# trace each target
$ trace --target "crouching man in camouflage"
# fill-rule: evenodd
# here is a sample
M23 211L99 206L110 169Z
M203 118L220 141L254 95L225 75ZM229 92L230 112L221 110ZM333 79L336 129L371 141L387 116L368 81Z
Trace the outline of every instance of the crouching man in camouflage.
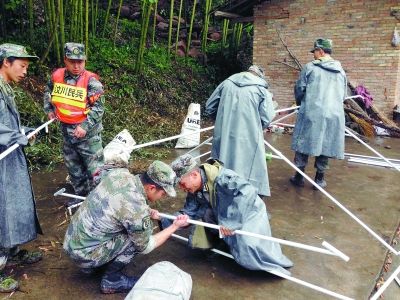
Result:
M164 243L178 228L188 225L186 216L180 216L172 225L153 235L151 218L156 219L158 212L149 208L148 202L153 203L159 200L167 194L172 197L177 196L173 186L176 178L175 172L166 164L160 161L154 161L144 174L133 176L128 169L128 158L132 148L126 149L129 142L125 132L125 138L121 138L121 134L114 139L104 150L104 156L107 167L104 171L99 185L91 192L73 217L67 230L64 242L64 250L79 267L83 273L90 274L100 267L104 270L100 286L102 292L106 294L129 291L139 278L132 276L126 276L121 272L124 267L132 261L137 253L146 254ZM121 146L118 153L117 143Z

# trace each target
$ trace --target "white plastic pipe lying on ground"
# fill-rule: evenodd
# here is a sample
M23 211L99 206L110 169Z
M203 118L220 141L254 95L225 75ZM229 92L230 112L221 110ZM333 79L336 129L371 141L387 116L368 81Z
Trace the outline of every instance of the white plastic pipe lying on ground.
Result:
M285 245L303 249L315 252L336 256L342 259L347 262L349 259L349 257L325 241L321 244L327 249L320 248L299 243L272 237L250 232L241 230L235 230L234 233L237 234L267 240ZM188 219L188 223L201 226L215 229L219 230L221 226L214 224ZM173 220L176 219L176 216L170 215L163 213L159 213L159 216L162 217Z
M317 184L307 175L297 167L286 157L279 151L266 141L264 141L265 145L271 149L275 153L279 156L288 164L299 173L308 181L326 196L340 208L359 224L388 249L395 254L398 255L397 251L390 245L386 242L363 222L358 218L349 210L324 189Z
M373 152L388 163L390 165L398 171L400 172L400 167L399 167L395 165L386 158L385 157L370 146L368 145L355 135L347 128L345 128L345 132L352 136L352 137L358 141L363 145Z
M349 162L364 164L376 166L387 167L391 168L393 167L384 161L380 160L376 160L359 158L349 158L348 161ZM400 167L400 164L396 163L398 164L393 164L395 165L399 167Z
M296 126L292 124L281 123L273 123L280 126L293 128Z
M56 119L51 119L37 128L33 131L27 135L28 140L29 139L39 132L41 130L44 128L46 129L46 132L48 132L48 125L54 121ZM0 154L0 161L10 153L19 147L20 145L16 143L17 144L14 144L8 148Z
M399 266L386 281L378 290L370 299L370 300L374 300L378 299L378 298L386 289L392 281L396 278L399 273L400 275L400 266Z
M381 160L383 159L381 157L371 156L363 155L348 153L344 153L345 156L350 157L356 157L368 159ZM400 159L386 158L392 162L400 162Z
M270 271L268 272L277 276L307 287L320 292L324 294L329 295L338 299L350 300L353 299L348 297L331 291L313 284L307 282L296 278L292 276L287 275L277 271ZM234 259L234 257L230 254L214 248L210 250L213 252L229 258ZM188 241L188 239L178 235L174 234L171 235L175 238L182 240L186 242Z

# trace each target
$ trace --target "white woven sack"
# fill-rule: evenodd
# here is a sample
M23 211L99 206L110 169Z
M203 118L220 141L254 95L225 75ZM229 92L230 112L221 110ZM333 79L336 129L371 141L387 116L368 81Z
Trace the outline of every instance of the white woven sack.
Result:
M200 122L200 104L194 103L190 103L187 114L181 129L181 134L184 134L197 131L201 129ZM187 135L179 138L175 147L176 148L192 148L199 145L200 141L200 132L191 135Z
M192 280L191 276L170 262L166 261L162 261L155 264L148 268L125 298L125 300L189 300L190 298L192 287Z
M104 160L106 164L114 164L123 163L128 164L129 158L134 146L136 142L126 128L124 130L117 134L111 142L107 144L103 151L104 155Z

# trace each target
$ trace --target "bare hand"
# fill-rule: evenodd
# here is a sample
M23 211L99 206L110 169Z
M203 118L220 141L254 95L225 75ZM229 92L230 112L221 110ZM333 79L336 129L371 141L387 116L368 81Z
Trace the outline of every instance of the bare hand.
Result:
M86 130L84 130L79 124L75 129L73 133L73 136L77 138L82 138L86 136Z
M30 137L28 141L29 145L33 145L34 144L36 140L37 134L34 134L34 135Z
M159 211L154 209L150 209L150 218L154 220L161 220L160 216L159 215Z
M180 228L183 227L185 227L189 225L189 223L187 221L189 220L189 216L188 216L184 214L180 214L182 215L178 215L176 219L174 220L173 224Z
M51 112L47 114L49 120L54 119L56 118L56 114L53 112Z
M231 236L235 234L235 232L231 230L230 229L223 226L220 226L220 235L224 236L223 237L227 236Z

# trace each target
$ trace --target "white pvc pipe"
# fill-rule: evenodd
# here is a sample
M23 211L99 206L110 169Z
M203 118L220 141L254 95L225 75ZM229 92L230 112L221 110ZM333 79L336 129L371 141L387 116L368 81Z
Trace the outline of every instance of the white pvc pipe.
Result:
M318 286L299 279L285 274L277 271L271 271L273 270L269 271L268 272L277 276L283 278L301 285L331 296L339 299L350 300L354 299L343 295L339 294ZM213 252L229 258L234 259L232 255L217 249L213 248L210 250ZM178 235L174 234L171 235L175 238L187 242L188 242L188 239Z
M349 259L349 257L331 245L327 243L325 245L323 244L324 248L327 244L330 246L325 249L307 245L300 243L289 241L272 237L250 232L241 230L235 230L234 233L236 234L253 237L261 239L279 243L285 245L303 249L311 251L341 257L346 263ZM220 225L213 224L189 219L187 222L192 224L215 229L220 230ZM174 220L178 217L170 215L163 213L159 213L159 216L169 219ZM332 249L336 249L333 252Z
M186 154L190 154L192 152L196 150L205 144L206 144L210 141L211 141L213 137L210 137L204 141L197 146L186 153Z
M280 126L293 128L296 126L292 124L281 123L273 123Z
M193 132L189 132L182 134L177 135L162 139L149 142L134 146L133 149L134 150L141 148L142 148L153 145L162 143L168 141L180 138L181 137L187 136L202 132L210 130L214 128L214 126L209 126L211 127L204 128Z
M374 300L378 299L378 298L386 289L392 281L396 278L399 273L400 275L400 266L399 266L386 281L378 290L370 299L370 300Z
M355 96L350 96L345 98L345 100L349 99L360 98L364 99L364 97L360 95L353 95Z
M51 119L37 128L32 132L27 135L28 140L29 139L36 134L42 129L47 127L50 123L51 123L56 119ZM15 143L0 154L0 160L1 160L9 154L20 146L19 144ZM46 130L47 132L47 129Z
M348 153L344 153L345 156L352 157L368 158L372 159L381 160L383 159L381 157L371 156L363 155ZM400 162L400 159L397 159L389 158L387 159L393 162Z
M346 213L366 230L389 250L397 255L397 251L390 245L386 242L363 222L358 218L349 210L324 189L317 184L307 175L296 166L286 157L279 151L266 141L264 140L265 145L267 146L274 152L279 156L288 164L299 173L316 188L320 191Z
M345 131L358 141L363 145L380 157L384 160L390 165L398 171L400 172L400 167L398 167L396 166L381 154L374 149L370 146L368 145L355 135L349 130L346 128L345 127Z
M297 109L296 111L294 111L278 119L271 122L270 125L275 124L289 117L290 116L291 116L297 113Z
M195 160L200 158L206 155L211 153L211 151L207 151L209 152L206 152L200 155L193 158L194 160L195 158Z
M349 157L348 162L364 164L376 166L387 167L392 168L390 165L383 161L373 160L369 159L357 158L350 158ZM400 164L394 164L399 167L400 167Z
M292 107L281 109L274 111L277 113L285 112L286 111L295 110L299 108L301 106L296 106Z

